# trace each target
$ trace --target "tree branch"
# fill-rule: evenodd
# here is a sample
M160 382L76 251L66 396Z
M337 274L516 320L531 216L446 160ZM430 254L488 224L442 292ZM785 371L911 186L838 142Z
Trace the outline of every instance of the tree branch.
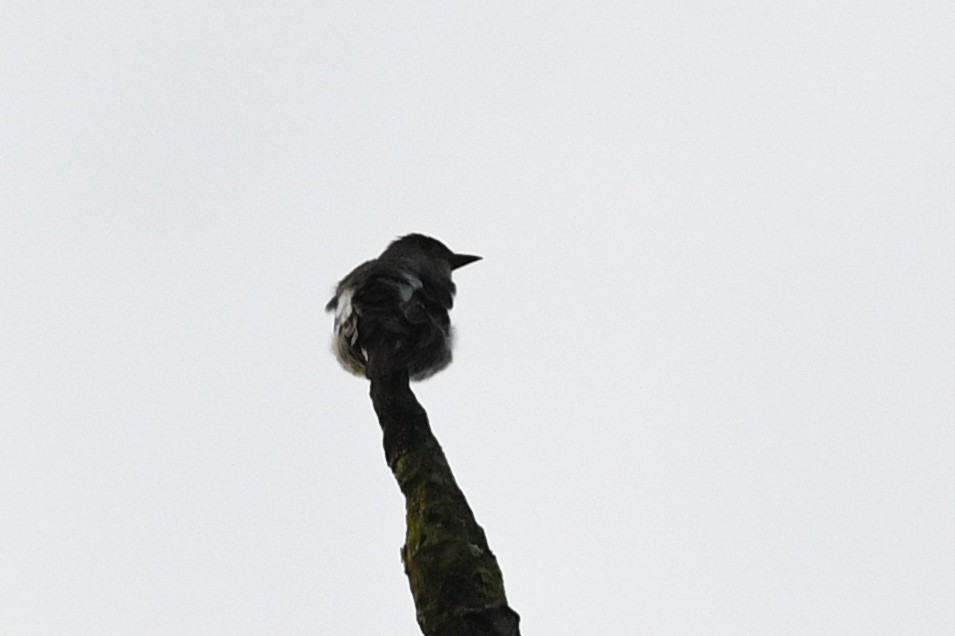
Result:
M507 605L501 572L488 544L483 530L477 523L464 495L457 485L441 447L431 431L426 413L411 390L406 373L371 378L371 398L383 432L386 459L406 500L407 539L401 553L416 607L418 622L424 636L519 636L519 616Z

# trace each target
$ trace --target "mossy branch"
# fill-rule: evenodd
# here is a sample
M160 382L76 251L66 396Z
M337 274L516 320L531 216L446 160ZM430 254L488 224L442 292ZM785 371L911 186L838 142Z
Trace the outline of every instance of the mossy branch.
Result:
M407 523L406 541L401 553L417 611L418 622L424 636L519 636L518 615L507 604L501 572L488 544L483 530L477 523L464 495L457 485L441 447L431 431L426 412L411 391L407 375L398 374L385 377L372 377L371 398L383 432L386 459L406 499Z

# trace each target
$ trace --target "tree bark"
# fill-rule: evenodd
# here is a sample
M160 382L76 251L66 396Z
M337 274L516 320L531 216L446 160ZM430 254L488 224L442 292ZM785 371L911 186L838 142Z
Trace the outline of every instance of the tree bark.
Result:
M371 379L371 398L383 432L386 459L406 500L407 534L401 554L415 604L419 626L425 636L519 636L519 615L507 605L501 571L489 547L483 530L477 523L464 495L457 485L441 447L431 431L427 415L411 390L406 373Z

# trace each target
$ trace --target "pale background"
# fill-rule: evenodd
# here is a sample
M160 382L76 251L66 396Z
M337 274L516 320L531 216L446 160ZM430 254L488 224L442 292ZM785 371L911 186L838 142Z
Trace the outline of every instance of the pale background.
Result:
M402 233L422 231L486 260L459 272L457 363L417 391L503 569L509 597L527 634L953 634L955 622L955 4L916 2L323 3L12 3L0 8L0 634L243 634L412 635L418 633L398 551L404 537L403 502L384 461L366 383L341 371L328 351L331 320L322 309L338 278Z

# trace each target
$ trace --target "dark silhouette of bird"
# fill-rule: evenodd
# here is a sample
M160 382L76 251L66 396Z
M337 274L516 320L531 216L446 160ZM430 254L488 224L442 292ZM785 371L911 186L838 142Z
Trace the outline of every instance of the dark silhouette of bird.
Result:
M451 275L454 270L482 258L478 256L454 253L438 240L421 234L410 234L394 240L378 258L363 263L341 280L325 311L335 311L333 347L336 357L346 370L371 379L405 373L410 380L422 380L447 367L452 358L453 333L449 315L456 289Z

